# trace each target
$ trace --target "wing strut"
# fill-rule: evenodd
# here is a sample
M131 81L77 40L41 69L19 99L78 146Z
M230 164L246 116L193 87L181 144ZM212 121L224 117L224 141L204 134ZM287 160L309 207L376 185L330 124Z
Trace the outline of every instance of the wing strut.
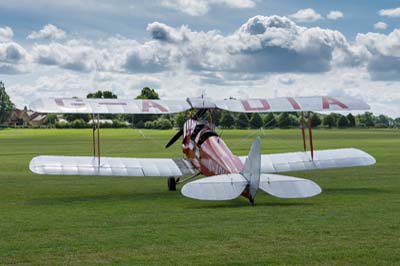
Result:
M100 168L100 116L98 113L97 118L97 134L98 150L98 165Z
M304 152L306 152L306 140L305 135L304 120L304 112L301 112L301 128L302 132L303 144Z
M308 112L308 122L309 136L310 144L311 158L313 161L314 153L313 142L312 131L311 116L311 112Z
M97 116L97 122L94 114L92 114L92 122L93 126L92 131L92 135L93 153L93 157L96 157L96 130L97 132L97 149L98 165L100 168L100 117L98 113Z
M314 149L313 142L312 129L311 112L308 112L307 119L307 125L308 129L310 146L311 160L313 160L314 156ZM301 112L301 129L302 133L303 145L304 152L308 151L307 150L306 140L305 133L305 129L304 122L305 124L304 112Z
M95 137L96 127L94 114L92 114L92 136L93 152L93 157L97 156L96 155L96 141L95 143L96 138Z

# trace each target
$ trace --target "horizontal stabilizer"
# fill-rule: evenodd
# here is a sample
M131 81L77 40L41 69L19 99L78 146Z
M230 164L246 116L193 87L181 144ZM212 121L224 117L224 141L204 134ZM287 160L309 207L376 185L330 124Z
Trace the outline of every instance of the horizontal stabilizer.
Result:
M129 158L107 157L101 157L100 166L97 157L69 156L39 156L32 159L29 166L31 171L38 174L59 175L80 175L103 176L135 176L139 177L144 176L183 176L193 174L195 171L192 165L189 161L182 159L152 158Z
M367 153L358 149L350 148L345 149L319 150L314 151L314 158L312 161L310 152L295 152L275 154L265 154L261 155L261 173L274 173L294 171L313 170L320 169L365 166L372 165L376 163L375 159ZM241 155L240 159L244 162L247 157Z
M275 197L282 198L304 198L311 197L317 195L321 193L321 188L317 184L310 180L299 178L287 176L271 174L261 174L259 188L269 194Z
M185 196L191 198L202 200L230 200L239 197L249 182L240 174L229 174L227 175L220 175L204 178L185 184L182 188L181 193Z

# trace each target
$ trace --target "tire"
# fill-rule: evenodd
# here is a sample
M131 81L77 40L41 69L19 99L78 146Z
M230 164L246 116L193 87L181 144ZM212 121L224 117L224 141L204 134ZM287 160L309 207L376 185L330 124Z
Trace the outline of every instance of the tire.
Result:
M168 190L171 191L176 191L176 182L175 177L168 177Z

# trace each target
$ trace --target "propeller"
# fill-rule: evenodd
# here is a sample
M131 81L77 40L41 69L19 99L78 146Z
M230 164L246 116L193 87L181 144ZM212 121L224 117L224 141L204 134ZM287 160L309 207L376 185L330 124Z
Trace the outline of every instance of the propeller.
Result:
M184 131L182 127L170 140L165 147L166 148L168 148L173 144L182 136Z
M173 144L182 136L184 132L183 128L181 128L170 140L165 147L166 148L168 148ZM203 116L206 112L207 110L205 109L201 109L196 112L196 114L190 119L197 120Z

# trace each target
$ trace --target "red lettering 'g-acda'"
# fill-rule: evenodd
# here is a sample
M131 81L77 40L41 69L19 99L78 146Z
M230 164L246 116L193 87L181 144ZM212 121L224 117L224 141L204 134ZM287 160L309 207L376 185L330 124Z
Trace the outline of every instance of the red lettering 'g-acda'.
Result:
M270 109L270 106L267 100L265 99L255 99L251 101L258 101L263 106L259 106L255 107L251 106L249 100L241 100L241 102L246 112L247 111L265 111Z
M287 97L287 99L293 108L293 109L298 110L300 110L301 109L299 105L294 98L290 97Z
M322 100L323 109L329 109L331 104L337 105L343 109L348 109L348 106L334 98L326 96L324 96L323 95Z
M166 108L154 101L148 100L142 100L142 112L149 112L150 108L156 108L161 111L159 112L165 113L169 111Z

